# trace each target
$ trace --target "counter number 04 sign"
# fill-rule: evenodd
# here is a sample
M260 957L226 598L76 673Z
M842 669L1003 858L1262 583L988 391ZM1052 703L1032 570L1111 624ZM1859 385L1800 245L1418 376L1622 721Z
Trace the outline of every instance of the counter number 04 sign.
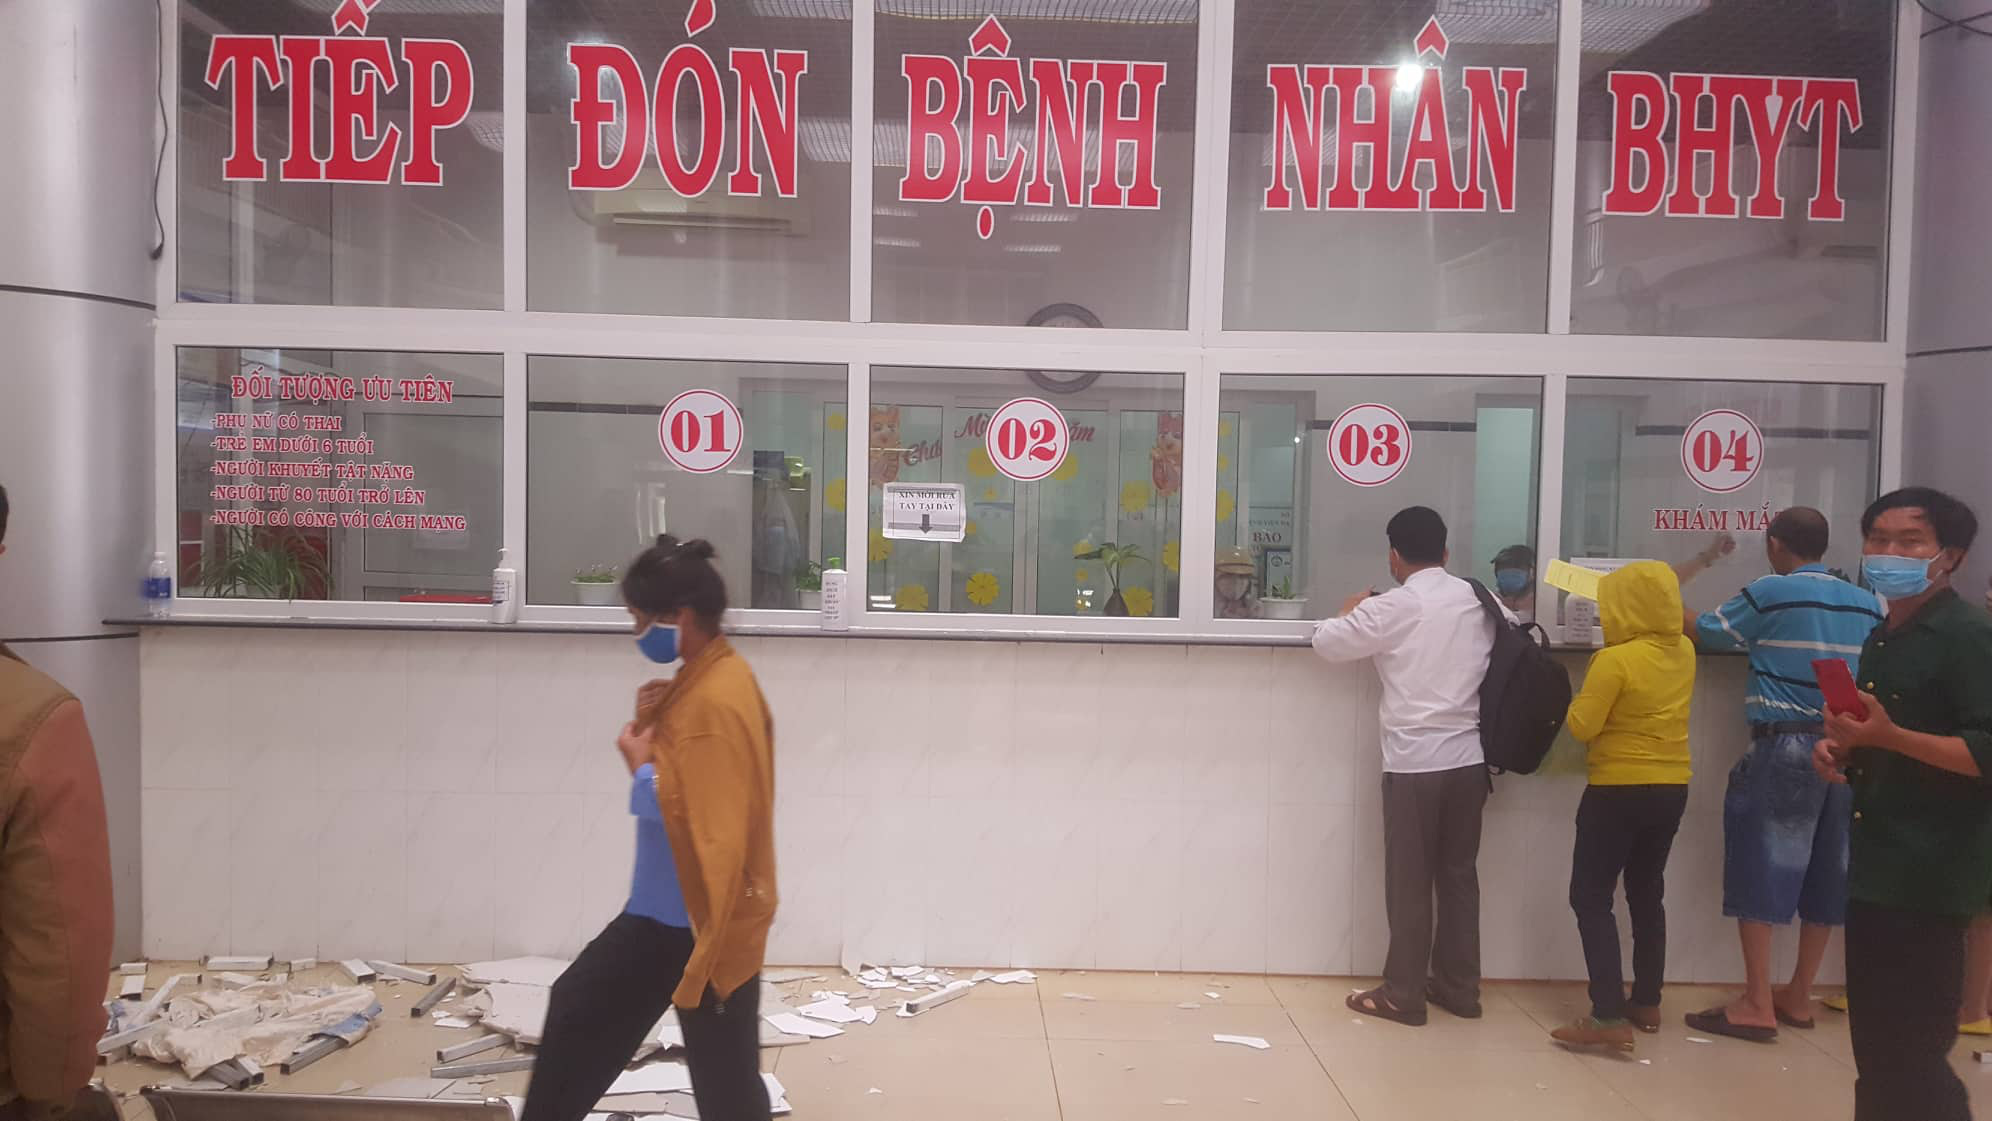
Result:
M1398 476L1407 464L1412 448L1410 427L1400 413L1386 405L1365 402L1348 408L1332 424L1328 432L1327 449L1331 465L1342 478L1356 486L1371 487L1384 485Z
M722 470L732 462L742 446L744 427L740 411L725 395L710 390L694 389L680 394L667 404L660 417L658 430L660 446L672 463L689 472L704 474Z
M1735 410L1717 409L1702 414L1685 429L1681 447L1681 458L1686 475L1701 489L1715 493L1731 493L1749 484L1761 470L1764 453L1762 433L1750 418Z
M1064 462L1070 451L1071 435L1067 421L1056 407L1039 398L1020 398L1009 402L996 411L985 433L985 449L993 464L1003 475L1020 482L1035 482L1051 476Z

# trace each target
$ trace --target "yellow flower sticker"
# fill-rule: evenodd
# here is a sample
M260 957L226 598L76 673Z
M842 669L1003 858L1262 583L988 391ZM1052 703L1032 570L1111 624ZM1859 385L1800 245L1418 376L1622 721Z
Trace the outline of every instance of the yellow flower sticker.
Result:
M967 458L967 468L971 476L978 478L992 478L996 476L997 470L984 446L976 446L971 449Z
M966 582L966 595L970 602L979 606L987 606L994 602L1001 592L1001 585L992 572L982 571L972 575Z
M1230 456L1226 453L1220 452L1218 460L1218 465L1220 472L1229 471L1231 464Z
M871 562L883 562L892 556L894 547L892 542L885 538L881 530L872 529L869 536L868 555Z
M1081 540L1073 545L1073 556L1076 558L1082 557L1093 551L1094 547L1089 540Z
M986 486L982 494L982 500L986 502L997 502L1000 496L998 489L994 484Z
M844 431L846 427L846 418L842 411L828 413L825 420L826 428L831 431Z
M825 485L824 498L826 508L833 512L843 513L846 509L847 495L847 481L841 477L830 481Z
M1153 613L1155 604L1152 593L1146 588L1136 587L1124 591L1123 599L1131 617L1150 617Z
M1051 476L1054 481L1067 482L1077 478L1080 469L1079 458L1076 452L1070 452Z
M1234 425L1231 417L1221 417L1218 431L1221 439L1227 439L1232 436L1234 429Z
M977 521L971 519L966 522L964 529L965 537L976 537L979 533L980 527Z
M1220 489L1216 496L1216 515L1219 522L1227 521L1231 519L1236 510L1234 495L1228 490Z
M894 604L898 610L912 612L923 612L929 610L930 604L929 592L923 585L915 584L901 585L894 593Z
M1172 540L1165 543L1162 550L1161 557L1162 564L1171 573L1179 572L1180 558L1180 543Z
M1074 579L1076 585L1084 585L1089 579L1089 570L1085 568L1079 568L1075 570Z
M1148 482L1136 480L1126 483L1123 487L1120 499L1120 507L1123 512L1133 514L1143 511L1149 504L1154 490Z

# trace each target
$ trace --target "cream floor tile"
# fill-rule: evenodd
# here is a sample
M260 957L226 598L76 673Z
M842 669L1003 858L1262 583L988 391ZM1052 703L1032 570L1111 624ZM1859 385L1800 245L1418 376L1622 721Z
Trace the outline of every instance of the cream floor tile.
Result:
M1305 1118L1315 1121L1352 1121L1356 1118L1309 1048L1288 1046L1262 1051L1211 1042L1172 1043L1059 1040L1050 1045L1064 1121L1117 1121L1173 1115L1164 1102L1181 1101L1184 1119Z
M1641 1111L1651 1121L1758 1121L1768 1117L1831 1118L1848 1116L1852 1111L1853 1073L1847 1067L1803 1045L1786 1044L1775 1047L1759 1046L1751 1050L1705 1045L1652 1055L1641 1054L1646 1063L1617 1057L1585 1056L1578 1061Z
M1211 973L1087 972L1040 972L1038 988L1046 1001L1058 999L1063 992L1082 992L1103 1001L1168 1004L1195 1003L1272 1006L1281 1003L1274 987L1278 980L1261 976ZM1220 998L1214 1001L1205 994L1218 993Z
M1071 1000L1046 991L1043 1004L1047 1036L1054 1040L1103 1040L1165 1042L1206 1042L1216 1033L1261 1037L1276 1046L1298 1046L1304 1042L1285 1010L1276 1006L1255 1005L1215 1006L1209 1003L1191 1010L1152 1002Z
M1059 1105L1049 1054L1042 1040L946 1040L923 1037L853 1034L787 1051L776 1070L801 1118L963 1119L967 1121L1056 1121Z
M1345 1047L1317 1054L1360 1121L1645 1121L1640 1112L1575 1058L1554 1052L1438 1049L1393 1040L1368 1047Z
M881 1015L876 1024L869 1026L858 1025L851 1028L851 1034L877 1035L888 1041L911 1038L952 1041L998 1039L1045 1040L1046 1032L1043 1013L1035 1003L1006 997L985 991L997 987L982 985L966 996L910 1019L896 1016L896 999L891 1009L881 1004Z
M1535 1020L1498 988L1487 988L1482 995L1483 1017L1477 1020L1463 1020L1435 1006L1428 1006L1428 1024L1415 1028L1351 1011L1343 1001L1352 988L1373 986L1374 982L1341 985L1339 991L1317 991L1287 1003L1288 1013L1309 1044L1319 1050L1347 1045L1364 1046L1399 1043L1407 1047L1443 1047L1448 1049L1549 1050L1555 1046Z

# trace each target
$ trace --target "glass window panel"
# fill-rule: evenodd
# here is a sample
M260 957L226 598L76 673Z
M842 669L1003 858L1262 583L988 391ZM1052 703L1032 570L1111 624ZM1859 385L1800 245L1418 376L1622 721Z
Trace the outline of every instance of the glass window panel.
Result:
M502 359L493 355L181 347L176 357L178 585L181 597L488 603L491 577L502 543Z
M1827 516L1832 535L1826 562L1850 574L1857 571L1860 551L1859 516L1878 491L1881 388L1863 385L1574 378L1569 381L1564 464L1563 548L1567 556L1686 561L1721 532L1730 532L1739 542L1736 552L1682 589L1687 606L1698 611L1715 607L1751 579L1766 573L1762 530L1770 515L1795 504L1815 507ZM1702 488L1687 472L1695 449L1683 447L1690 425L1715 410L1733 410L1753 422L1762 442L1724 439L1707 447L1719 470L1733 470L1738 453L1747 458L1755 476L1732 492L1716 493Z
M1198 7L1195 0L1112 0L1075 6L998 5L939 9L905 0L884 0L876 17L873 231L874 319L890 322L1179 329L1186 326L1195 148ZM1103 136L1113 141L1109 158L1101 160ZM972 38L983 48L970 62Z
M1895 5L1818 0L1771 4L1673 0L1584 0L1572 302L1573 330L1586 333L1768 338L1879 339L1884 327ZM1698 129L1683 130L1683 96L1696 100ZM1718 161L1728 169L1717 190Z
M1473 0L1438 5L1434 39L1432 0L1237 0L1223 325L1232 330L1543 331L1547 306L1557 11L1556 0ZM1359 142L1364 121L1388 120L1387 161ZM1402 168L1423 156L1407 182ZM1345 168L1340 137L1350 138Z
M533 356L528 362L527 539L529 566L527 602L536 604L621 603L615 593L589 586L607 578L661 534L711 540L734 608L814 609L818 566L834 567L843 550L847 370L844 366ZM666 411L684 394L701 390L722 396L737 409L745 436L726 437L723 406L695 408L682 431L664 424ZM666 452L666 439L699 452L717 443L734 451L724 466Z
M1318 618L1333 612L1353 593L1389 586L1385 525L1394 513L1414 504L1439 511L1449 528L1450 572L1492 584L1493 559L1503 548L1534 543L1541 385L1539 378L1226 374L1220 384L1215 611L1219 618ZM1336 421L1360 405L1383 406L1408 425L1408 448L1386 412L1375 417L1339 454L1387 465L1396 473L1377 485L1356 485L1337 464L1330 442L1343 440Z
M381 5L360 19L364 27L333 36L339 0L183 0L178 125L178 298L190 302L493 308L502 305L503 64L501 0ZM309 65L312 81L294 80ZM351 113L378 115L360 124ZM339 90L369 91L347 99Z
M844 321L849 316L851 25L848 5L759 0L710 8L714 23L693 35L686 31L691 2L663 7L602 4L596 0L534 0L528 10L528 300L535 310ZM658 88L667 72L674 83L662 118L656 112ZM584 71L595 88L579 98Z
M1023 614L1066 616L1174 617L1179 611L1183 377L1172 374L1082 374L956 369L875 367L869 437L869 607L875 611ZM1070 451L1053 475L1039 482L1016 482L1000 471L986 448L986 434L997 409L1022 396L1049 400L1066 421ZM965 489L969 532L959 545L887 539L879 526L884 484L891 482L959 482Z

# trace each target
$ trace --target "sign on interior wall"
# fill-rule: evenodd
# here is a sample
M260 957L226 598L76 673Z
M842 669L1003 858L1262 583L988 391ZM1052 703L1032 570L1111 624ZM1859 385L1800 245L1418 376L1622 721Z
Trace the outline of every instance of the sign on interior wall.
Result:
M1814 139L1815 188L1804 209L1811 221L1841 222L1847 213L1839 179L1844 138L1863 128L1859 83L1851 78L1674 73L1667 77L1643 71L1614 71L1606 77L1613 104L1611 181L1601 201L1604 214L1783 219L1787 212L1786 186L1778 175L1801 158L1792 144L1796 130L1810 131ZM1747 199L1738 197L1733 176L1737 159L1750 160L1752 185ZM1700 190L1698 169L1708 166L1707 192Z
M661 60L641 59L626 46L596 42L567 44L566 56L576 82L569 115L575 131L575 152L568 183L573 190L620 190L630 187L652 158L672 191L688 199L703 196L720 180L730 120L735 127L733 164L723 180L726 195L796 197L802 84L810 63L807 50L732 48L726 52L725 73L713 55L693 40L715 23L714 0L692 0L683 24L687 40L671 48ZM655 83L645 76L655 66Z
M727 396L714 390L696 389L680 393L660 413L658 432L660 447L673 464L688 472L706 474L718 472L732 463L743 445L744 425L741 413Z
M227 93L231 126L231 151L222 164L224 180L258 182L269 179L271 158L261 148L265 133L283 138L287 150L277 166L278 181L365 184L443 185L444 170L436 155L436 136L463 123L471 110L475 80L468 51L457 41L404 37L397 45L388 38L366 35L372 11L393 0L345 0L331 15L332 36L220 34L211 39L203 76L208 87ZM408 126L384 119L382 97L399 89L402 66L408 70ZM278 121L259 121L259 90L286 93L286 109Z
M1051 476L1064 462L1071 449L1072 435L1064 415L1054 406L1040 398L1019 398L1004 404L992 417L984 436L986 451L991 461L1003 475L1020 482L1036 482Z
M1263 205L1266 210L1487 211L1513 212L1516 206L1517 129L1527 74L1525 68L1469 66L1459 70L1466 97L1463 117L1454 121L1447 106L1443 63L1450 44L1438 18L1433 17L1410 44L1413 61L1383 65L1337 64L1274 64L1266 69L1273 106L1273 160ZM1359 182L1358 169L1367 165L1367 182Z
M1384 485L1398 476L1407 464L1412 450L1411 431L1402 415L1388 405L1365 403L1353 406L1341 413L1328 431L1327 451L1331 465L1343 479L1357 486L1371 487Z
M994 235L996 207L1018 206L1157 210L1163 196L1155 177L1160 98L1168 77L1166 62L1011 57L1011 37L993 14L969 37L964 57L904 54L899 63L908 93L906 170L898 188L901 202L957 202L977 206L976 231L983 240Z
M892 482L882 486L882 536L889 539L959 543L965 539L966 519L965 488L960 484L925 484Z

